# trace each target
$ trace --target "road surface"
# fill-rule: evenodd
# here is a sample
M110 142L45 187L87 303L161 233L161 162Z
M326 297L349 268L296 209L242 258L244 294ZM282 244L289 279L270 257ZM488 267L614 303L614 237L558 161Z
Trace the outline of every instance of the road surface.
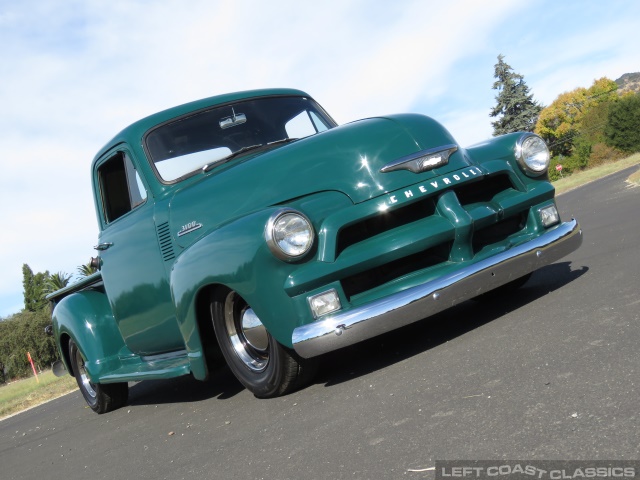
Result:
M575 216L584 229L584 245L568 257L535 273L517 295L488 305L470 301L427 320L327 356L314 384L294 394L271 400L258 400L242 388L226 370L219 371L211 383L201 383L188 378L132 384L129 406L100 417L87 408L77 392L0 422L0 473L3 479L336 479L433 478L433 472L412 472L434 466L436 459L640 459L639 387L640 357L640 188L631 188L623 181L633 170L623 171L563 195L557 200L564 219Z

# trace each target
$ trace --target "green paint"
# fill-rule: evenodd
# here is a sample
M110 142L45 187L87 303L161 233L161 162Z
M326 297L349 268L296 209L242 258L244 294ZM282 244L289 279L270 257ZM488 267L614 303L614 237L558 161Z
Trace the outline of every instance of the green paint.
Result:
M293 329L313 321L306 297L333 288L338 291L344 310L396 293L536 237L544 231L535 212L542 206L553 203L554 188L543 178L533 179L521 172L515 160L515 145L520 134L511 134L453 153L446 164L418 174L405 170L381 173L382 166L424 150L457 143L448 131L431 118L411 113L357 121L298 140L245 154L205 172L197 170L174 182L163 182L147 157L145 137L159 125L221 105L232 106L243 100L264 97L289 98L299 96L311 98L302 91L280 89L244 92L205 99L152 115L123 130L99 152L93 163L93 188L99 227L101 273L49 296L55 307L53 315L57 344L63 353L69 338L75 339L87 361L87 369L92 381L104 383L169 377L191 373L200 380L208 377L207 349L203 329L209 326L207 302L213 288L233 288L247 301L276 340L290 348ZM300 210L311 220L317 237L308 256L293 264L278 260L270 252L263 237L269 215L283 207ZM143 190L129 195L141 199L132 209L104 198L126 194L126 185L108 190L102 182L109 175L131 178L136 171ZM500 221L505 230L484 234Z

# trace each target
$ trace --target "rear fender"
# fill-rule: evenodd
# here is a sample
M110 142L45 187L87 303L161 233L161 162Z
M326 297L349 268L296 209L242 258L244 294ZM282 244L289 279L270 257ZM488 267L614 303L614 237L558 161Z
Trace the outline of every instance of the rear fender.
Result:
M68 343L71 338L77 345L85 360L85 366L90 378L94 380L118 367L122 358L133 355L126 347L113 316L106 294L95 291L88 290L74 293L60 300L53 310L52 317L55 339L62 358L69 373L73 375L68 348Z

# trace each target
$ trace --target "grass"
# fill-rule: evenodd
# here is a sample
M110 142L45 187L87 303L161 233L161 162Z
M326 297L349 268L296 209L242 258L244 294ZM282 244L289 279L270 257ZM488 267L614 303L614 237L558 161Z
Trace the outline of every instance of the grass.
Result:
M604 164L590 169L575 173L567 177L558 180L553 183L556 189L556 194L563 193L603 177L640 163L640 152L624 159ZM640 180L640 174L636 172L629 177L631 182L634 176L637 184Z
M640 169L639 169L628 178L627 181L636 185L640 186Z
M72 391L77 388L77 384L74 378L68 375L61 377L54 377L52 371L48 370L39 375L39 384L34 376L32 377L16 381L0 388L0 420L6 417L53 399Z

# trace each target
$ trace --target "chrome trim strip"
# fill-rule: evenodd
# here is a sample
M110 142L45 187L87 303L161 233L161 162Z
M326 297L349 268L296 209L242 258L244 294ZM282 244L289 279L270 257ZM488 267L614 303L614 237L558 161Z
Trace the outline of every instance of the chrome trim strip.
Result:
M311 358L364 340L423 319L529 273L541 267L552 263L577 249L582 244L582 232L577 221L573 219L549 230L534 239L471 265L462 268L448 275L356 308L329 316L318 321L296 328L293 333L292 340L295 351L304 358Z

